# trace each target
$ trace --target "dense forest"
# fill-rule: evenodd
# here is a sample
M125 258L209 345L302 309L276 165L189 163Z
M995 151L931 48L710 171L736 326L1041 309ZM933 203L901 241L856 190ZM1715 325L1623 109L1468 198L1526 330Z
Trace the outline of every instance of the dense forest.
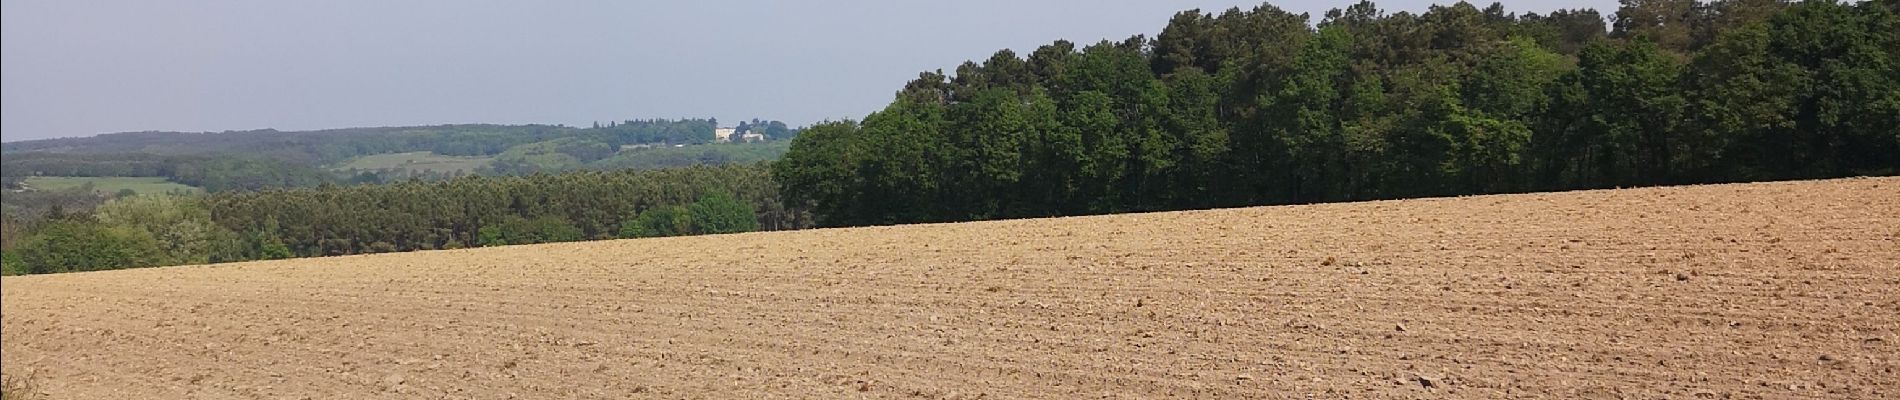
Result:
M594 171L520 177L469 176L442 181L224 192L201 196L165 195L132 195L105 200L88 214L56 211L30 222L5 217L4 263L8 274L62 272L135 267L553 242L624 237L664 236L803 228L812 225L808 213L784 207L767 169L757 164L653 170Z
M1629 0L1608 19L1591 9L1519 14L1465 3L1434 7L1421 14L1384 12L1368 1L1329 12L1317 21L1270 6L1211 14L1191 10L1176 15L1158 35L1080 46L1061 40L1022 56L1008 50L957 67L953 75L927 71L901 89L889 106L858 121L826 122L806 129L773 169L788 199L813 209L823 225L884 224L1633 186L1895 174L1900 167L1900 1L1783 3L1771 0Z

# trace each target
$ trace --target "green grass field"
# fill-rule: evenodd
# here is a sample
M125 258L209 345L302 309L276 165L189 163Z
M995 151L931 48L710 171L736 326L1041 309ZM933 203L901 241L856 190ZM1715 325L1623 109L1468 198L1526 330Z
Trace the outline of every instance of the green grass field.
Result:
M158 194L174 192L201 193L201 188L171 182L161 177L67 177L37 176L24 179L24 186L38 190L66 190L82 187L90 183L95 191L105 193L115 193L123 189L129 189L140 194Z
M447 173L459 172L466 173L473 173L475 169L487 165L493 157L472 157L439 155L431 152L417 152L381 154L359 157L332 168L333 170L392 171L400 170L410 173L422 173L426 172Z

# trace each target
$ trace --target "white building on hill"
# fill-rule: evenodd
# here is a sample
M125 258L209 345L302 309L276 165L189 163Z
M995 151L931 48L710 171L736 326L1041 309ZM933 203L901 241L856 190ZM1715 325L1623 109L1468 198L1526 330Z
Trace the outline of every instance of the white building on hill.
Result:
M735 128L727 127L715 128L715 142L727 142L731 141L736 130Z

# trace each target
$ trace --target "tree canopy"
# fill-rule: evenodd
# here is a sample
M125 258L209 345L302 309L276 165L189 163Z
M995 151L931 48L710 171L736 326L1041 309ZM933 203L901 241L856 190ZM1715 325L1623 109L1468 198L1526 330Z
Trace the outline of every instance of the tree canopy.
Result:
M1424 13L1386 13L1369 1L1330 11L1317 20L1268 5L1207 14L1195 9L1175 15L1157 35L1083 45L1058 40L1021 57L1007 50L958 66L952 75L929 71L903 86L889 105L859 121L824 122L804 130L772 170L788 199L815 212L823 225L854 225L1088 214L1213 207L1900 173L1900 23L1892 2L1630 0L1614 11L1614 25L1593 9L1514 14L1495 4L1482 8L1463 2L1432 7Z

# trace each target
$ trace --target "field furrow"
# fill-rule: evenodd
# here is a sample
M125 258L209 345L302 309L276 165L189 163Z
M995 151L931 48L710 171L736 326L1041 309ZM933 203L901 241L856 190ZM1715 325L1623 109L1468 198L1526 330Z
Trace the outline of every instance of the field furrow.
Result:
M1585 398L1900 398L1900 178L1875 178L1552 193L571 243L17 277L0 279L0 364L8 376L30 376L54 398L969 398L1342 397Z

